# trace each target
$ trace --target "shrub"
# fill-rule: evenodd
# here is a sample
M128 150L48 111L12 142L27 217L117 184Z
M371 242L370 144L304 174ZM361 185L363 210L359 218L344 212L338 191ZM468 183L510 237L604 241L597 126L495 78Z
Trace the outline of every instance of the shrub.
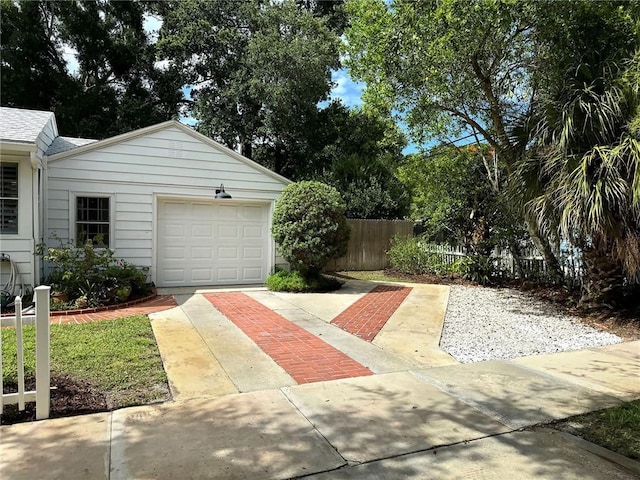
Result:
M96 245L90 240L76 247L72 242L64 243L60 242L60 246L56 248L47 248L44 244L38 245L37 254L42 255L45 261L51 264L52 270L46 281L52 288L52 292L64 294L66 300L57 300L52 303L52 309L85 308L117 303L126 300L129 294L134 293L139 296L150 293L151 286L146 283L146 276L134 266L115 258L113 250Z
M500 276L500 271L496 266L492 258L484 255L469 255L459 260L459 268L460 272L465 279L484 285L490 284Z
M275 207L273 219L272 233L282 255L289 263L292 270L297 271L305 278L317 277L322 270L331 259L338 258L346 253L349 236L349 229L345 216L346 206L336 189L320 182L312 181L305 181L287 185Z
M441 261L440 257L436 254L428 251L424 240L419 238L396 236L391 240L391 248L387 253L392 267L400 272L415 275L431 274L443 275L451 273L451 268Z
M279 271L267 277L266 284L270 291L302 293L305 292L325 292L337 290L341 287L341 283L334 278L318 275L310 278L302 276L300 272L294 271L290 272L284 271Z

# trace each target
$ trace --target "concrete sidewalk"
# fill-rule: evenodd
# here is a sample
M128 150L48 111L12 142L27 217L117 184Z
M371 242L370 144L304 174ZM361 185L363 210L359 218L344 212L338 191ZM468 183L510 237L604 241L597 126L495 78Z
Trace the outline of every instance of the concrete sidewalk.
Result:
M0 430L0 478L7 479L108 479L150 478L159 479L203 478L240 479L303 477L378 479L411 478L630 479L640 476L640 464L622 458L624 466L594 453L573 438L545 428L520 429L531 425L616 404L631 398L640 398L640 341L596 349L520 359L430 368L227 395L215 398L208 396L150 406L129 408L107 413L4 426Z
M179 307L152 315L152 323L175 401L96 414L0 427L0 479L261 479L308 478L339 479L566 478L571 479L640 478L640 465L574 438L536 425L640 398L640 341L581 351L461 365L438 348L449 292L448 287L411 285L412 291L370 343L331 324L331 320L370 291L374 283L350 282L337 293L317 295L274 294L263 289L241 289L244 294L368 368L375 375L298 385L294 379L233 322L219 312L202 294L175 294Z

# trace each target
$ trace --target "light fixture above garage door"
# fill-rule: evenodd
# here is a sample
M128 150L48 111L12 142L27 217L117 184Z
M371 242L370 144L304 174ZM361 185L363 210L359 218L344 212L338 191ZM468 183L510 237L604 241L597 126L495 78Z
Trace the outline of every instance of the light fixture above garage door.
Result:
M226 192L223 184L221 182L220 188L216 190L216 194L214 198L217 199L231 199L232 197L231 195Z

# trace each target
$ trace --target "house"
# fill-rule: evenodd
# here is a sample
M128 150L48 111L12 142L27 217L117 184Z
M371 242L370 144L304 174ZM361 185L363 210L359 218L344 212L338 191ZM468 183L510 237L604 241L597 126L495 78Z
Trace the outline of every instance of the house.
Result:
M63 242L100 236L115 255L143 269L155 284L162 287L261 284L278 263L285 263L277 254L270 232L274 204L288 180L176 121L169 121L99 141L58 136L54 113L1 107L0 112L0 156L2 172L0 251L15 260L24 283L35 287L44 277L44 268L34 250L39 242L55 247ZM222 186L229 195L215 196Z

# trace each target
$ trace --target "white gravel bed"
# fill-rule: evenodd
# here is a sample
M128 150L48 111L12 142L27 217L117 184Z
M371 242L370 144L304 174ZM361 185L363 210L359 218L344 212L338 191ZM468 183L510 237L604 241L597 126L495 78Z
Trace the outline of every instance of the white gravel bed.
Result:
M440 347L462 363L468 363L496 359L507 359L538 354L576 350L622 342L621 338L615 335L600 331L580 323L576 318L560 313L552 307L513 289L500 289L460 286L452 286L440 343Z

